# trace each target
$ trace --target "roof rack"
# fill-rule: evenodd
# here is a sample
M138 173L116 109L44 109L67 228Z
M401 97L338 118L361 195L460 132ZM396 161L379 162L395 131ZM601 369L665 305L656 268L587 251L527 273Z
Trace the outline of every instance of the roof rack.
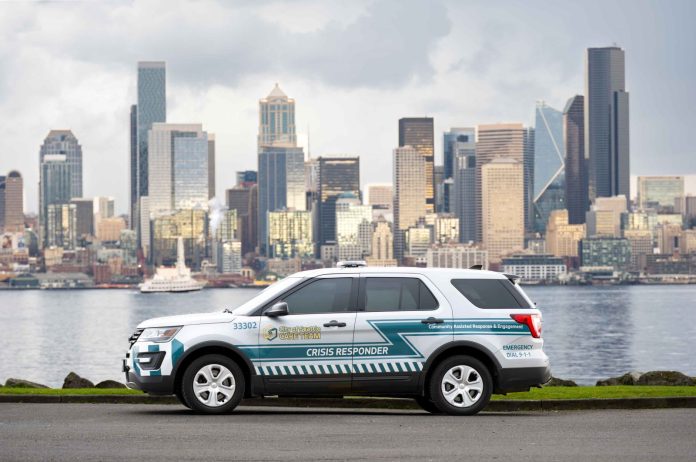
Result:
M338 261L336 265L337 268L351 268L366 267L367 263L364 261Z

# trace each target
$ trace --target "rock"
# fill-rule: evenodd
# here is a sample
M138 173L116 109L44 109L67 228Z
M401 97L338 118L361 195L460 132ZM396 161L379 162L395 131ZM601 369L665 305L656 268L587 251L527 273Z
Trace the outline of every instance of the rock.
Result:
M634 371L625 374L619 377L615 377L604 380L597 381L596 386L604 386L627 385L636 385L638 380L643 374L639 372Z
M119 382L112 380L105 380L100 382L95 385L95 388L108 389L118 389L125 388L127 387L123 384Z
M544 387L575 387L579 386L573 381L571 380L559 379L561 378L552 377L548 383L544 384Z
M692 386L696 385L696 381L692 378L678 371L652 371L644 374L637 380L636 385L670 386Z
M12 378L8 378L5 383L4 387L21 388L48 388L47 386L33 382L21 379Z
M90 381L81 377L74 372L70 372L66 377L63 384L63 389L88 388L93 388L94 384Z

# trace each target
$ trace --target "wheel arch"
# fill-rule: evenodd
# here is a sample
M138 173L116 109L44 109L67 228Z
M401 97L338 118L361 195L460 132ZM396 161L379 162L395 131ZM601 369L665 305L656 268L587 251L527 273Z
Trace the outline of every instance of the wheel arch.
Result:
M218 341L207 341L196 345L190 349L186 350L178 362L174 367L173 373L174 377L174 383L173 385L175 390L180 387L184 372L191 362L200 357L209 354L219 354L228 357L238 363L244 375L245 381L245 398L256 395L252 377L256 375L252 362L238 349L224 342Z
M466 355L474 357L483 363L488 369L491 374L493 381L493 392L497 392L500 373L502 367L492 353L477 343L463 340L465 341L456 341L442 346L430 355L424 366L419 382L419 391L423 396L427 396L427 385L431 376L438 364L447 358L456 355Z

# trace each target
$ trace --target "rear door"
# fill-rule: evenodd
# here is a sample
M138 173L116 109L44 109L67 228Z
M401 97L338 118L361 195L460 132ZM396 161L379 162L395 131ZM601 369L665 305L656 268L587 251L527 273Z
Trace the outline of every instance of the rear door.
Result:
M263 377L265 394L341 394L350 390L352 361L351 350L355 323L358 282L359 278L354 273L323 276L310 280L273 301L268 306L283 300L288 304L288 315L276 317L261 316L258 355L254 361L257 373Z
M407 394L416 392L419 378L425 362L438 347L452 340L452 310L447 300L428 278L418 274L371 273L361 276L353 351L353 379L352 390L356 392Z

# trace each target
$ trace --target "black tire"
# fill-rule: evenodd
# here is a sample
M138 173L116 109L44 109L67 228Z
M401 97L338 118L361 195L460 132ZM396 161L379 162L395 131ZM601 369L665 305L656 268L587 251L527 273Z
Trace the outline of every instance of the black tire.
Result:
M245 380L244 375L239 365L233 360L225 356L216 354L209 354L196 359L190 363L186 369L182 378L181 391L184 403L193 410L199 412L207 414L221 414L228 413L234 410L241 401L243 397L245 389ZM212 365L214 371L218 370L214 365L222 366L228 369L231 373L234 380L234 391L229 399L225 398L223 403L216 406L207 405L199 400L194 391L194 382L197 378L198 373L203 367ZM223 393L215 393L216 399Z
M443 412L450 415L473 415L478 413L489 403L492 394L493 384L491 373L485 365L477 359L470 356L462 355L457 355L443 360L436 368L431 376L428 384L431 398L435 406ZM472 391L469 396L475 399L474 403L468 406L460 406L451 404L444 395L442 388L444 375L451 369L459 366L467 366L475 370L469 374L472 381L478 376L482 384L482 388L477 394L476 390ZM464 402L460 392L460 402Z
M182 391L183 385L183 381L179 386L175 388L175 395L180 403L186 407L190 409L191 409L191 407L186 401L183 395L183 389Z
M428 397L419 396L414 398L418 405L424 410L430 413L435 414L442 414L442 412Z

